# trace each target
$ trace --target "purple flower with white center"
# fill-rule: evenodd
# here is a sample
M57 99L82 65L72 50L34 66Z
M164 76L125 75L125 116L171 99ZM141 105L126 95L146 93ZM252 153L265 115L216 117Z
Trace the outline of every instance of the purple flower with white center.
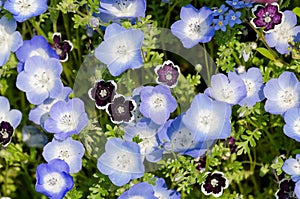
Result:
M52 37L54 44L52 45L51 46L56 53L59 57L59 60L62 62L66 62L68 59L68 53L73 50L73 44L68 40L63 40L62 42L62 38L61 33L54 33Z
M48 139L46 135L38 130L35 126L27 125L29 126L24 126L22 129L22 138L23 142L25 142L29 147L33 147L42 148L48 141Z
M100 17L104 22L108 22L109 20L116 21L123 18L134 19L134 18L145 17L146 5L146 1L144 0L100 0L100 7L99 9L100 13Z
M24 41L22 46L16 51L16 55L19 61L17 70L19 72L23 71L25 62L29 57L36 56L40 56L44 58L45 59L47 59L51 57L54 58L58 58L57 54L55 52L51 47L47 41L43 36L33 36L31 40L26 40Z
M95 82L94 87L89 90L88 93L90 98L95 101L95 104L98 109L102 109L103 110L107 108L108 104L110 104L112 101L115 95L116 95L117 85L113 80L106 81L104 80L99 80Z
M178 105L176 99L173 97L171 92L169 88L163 85L158 85L154 87L150 86L143 87L140 93L141 101L140 108L140 112L145 116L143 117L149 118L154 122L159 125L161 125L165 123L169 118L171 113L176 110L176 109Z
M16 31L17 25L16 21L14 19L8 20L4 15L0 20L0 41L1 39L0 47L1 51L0 52L0 66L3 66L7 61L9 57L11 52L15 52L18 48L22 46L23 42L20 32Z
M58 60L54 58L50 58L46 60L39 56L34 56L27 59L24 66L24 70L18 74L16 84L17 88L25 92L26 92L26 96L29 102L35 105L38 105L48 98L54 98L58 96L61 92L63 86L62 82L60 78L60 74L62 73L62 66Z
M243 80L242 79L234 78L230 80L228 79L226 75L219 73L221 74L212 75L211 80L211 87L208 87L204 92L204 94L218 101L225 102L231 105L233 105L237 104L243 99L247 96L247 90Z
M159 144L157 136L157 130L159 126L151 124L149 119L145 121L140 121L134 126L129 126L129 125L125 127L125 134L124 136L126 141L132 141L134 137L134 136L138 136L140 140L142 141L137 144L140 146L140 150L143 157L146 157L147 161L152 162L158 162L162 157L162 150L158 148Z
M285 161L282 167L282 170L289 175L291 175L291 179L295 182L298 182L300 179L300 154L298 154L297 153L296 158L290 158Z
M290 179L284 179L279 182L279 188L277 192L275 194L276 199L296 199L295 192L294 193L295 187L295 182L294 182Z
M54 137L59 140L65 140L65 139L73 134L79 134L88 123L88 117L86 112L85 111L84 105L83 101L78 98L73 98L66 102L64 101L59 101L52 105L51 109L50 110L50 118L49 118L45 121L44 126L45 130L51 133L54 133Z
M72 177L69 173L69 168L68 164L64 161L59 159L54 159L46 164L44 163L37 166L36 175L36 179L37 179L35 187L36 191L41 193L52 199L59 199L64 198L67 192L71 190L74 184L74 181Z
M49 162L54 159L59 159L63 160L69 165L70 169L70 173L76 173L80 171L82 167L82 158L84 154L85 150L83 145L81 142L74 140L70 137L62 141L54 139L43 148L43 152L42 155L47 162Z
M207 142L198 141L199 139L197 133L192 131L185 126L182 122L182 115L180 115L174 119L166 130L162 130L158 133L163 134L165 133L167 135L160 135L160 137L164 139L166 142L164 145L165 150L169 152L175 152L179 153L183 155L188 155L195 158L199 157L204 154L207 150L207 149L211 144L212 143L205 141Z
M22 113L18 110L14 109L10 110L10 104L7 98L3 96L0 96L0 108L1 106L0 113L0 123L1 121L5 121L9 123L15 130L20 123L22 118Z
M116 124L119 124L124 122L128 123L133 121L134 119L133 111L136 109L136 105L135 101L129 98L126 98L122 95L118 95L115 95L113 101L109 104L108 105L106 111L110 117L111 121Z
M136 184L131 187L130 188L130 189L126 191L117 198L119 199L157 199L154 194L153 186L146 182L141 182Z
M253 68L249 68L247 72L243 72L238 74L237 72L230 72L229 71L228 76L230 80L235 79L235 78L243 80L244 83L246 87L247 92L247 96L240 101L238 105L251 107L253 106L258 102L259 102L265 99L263 92L264 85L263 83L261 71L257 68L251 67Z
M177 84L179 78L180 72L180 68L171 61L169 60L167 61L165 61L162 65L158 65L155 69L155 73L157 76L156 81L158 84L162 84L166 85L171 88L174 88Z
M203 141L228 138L231 132L231 125L230 121L231 111L231 107L229 104L222 102L213 100L206 95L202 94L197 94L193 100L190 107L183 116L182 119L183 124L195 135L195 140L199 141Z
M216 29L214 30L222 30L224 33L226 30L226 25L228 24L228 20L226 18L225 19L223 15L220 15L217 19L213 19L213 23L215 24L214 28Z
M162 178L157 178L156 183L154 187L152 184L154 192L154 196L160 199L179 199L181 198L181 194L174 190L169 190L167 187L165 180Z
M267 34L265 36L267 44L271 47L275 47L276 50L281 54L289 54L291 50L291 47L289 43L294 41L294 39L300 31L300 26L296 26L297 24L297 18L295 14L291 11L287 10L283 12L284 17L283 21L280 25L275 27L274 31Z
M283 130L285 134L286 135L291 138L297 141L298 142L300 142L300 108L294 108L287 110L284 115L285 124Z
M190 4L182 7L180 13L180 20L172 24L171 29L172 34L179 38L183 44L184 48L192 48L200 42L202 43L206 43L210 41L214 35L215 31L213 27L211 26L213 21L212 10L207 7L203 7L198 10Z
M14 16L15 20L19 22L23 22L33 17L38 16L43 13L48 9L47 0L7 0L4 5L4 9L8 10Z
M265 86L263 90L264 94L267 99L266 103L265 104L265 110L270 113L273 114L283 114L289 109L294 108L298 108L300 105L300 84L295 74L291 72L284 72L278 77L280 78L274 78L268 81Z
M281 24L283 18L283 14L280 10L279 12L279 6L277 3L274 3L270 4L266 4L265 6L261 5L256 5L252 10L252 12L255 17L256 18L252 18L251 21L252 25L256 28L263 28L263 31L267 33L272 32L274 29L276 25L277 27L280 23Z
M60 94L55 98L49 98L44 101L43 102L43 103L30 110L29 115L29 120L35 123L36 124L41 125L43 128L45 120L49 118L49 113L52 106L54 104L58 101L67 101L68 99L68 97L72 91L72 89L68 87L63 87Z
M130 180L142 177L144 175L145 169L143 164L143 160L142 156L140 152L140 148L138 144L133 142L125 141L119 138L110 138L105 145L105 152L98 159L97 163L97 167L100 172L108 176L112 183L118 186L122 186L130 181Z
M228 22L229 26L232 27L236 24L240 24L243 22L240 20L241 12L234 12L233 10L229 10L229 11L225 18Z
M224 176L224 173L216 171L214 172L207 172L206 175L207 175L205 180L202 184L201 186L201 190L204 195L212 195L215 197L219 197L223 194L223 190L229 187L229 183L228 179Z
M11 141L13 135L14 129L9 122L3 121L1 121L0 124L0 144L4 147L8 146L8 145Z
M216 16L223 15L229 8L223 4L221 6L213 11L213 16Z
M95 57L105 64L107 64L108 69L112 76L118 76L122 73L128 69L134 69L142 67L143 62L141 50L142 44L144 39L144 35L141 30L131 29L126 29L119 25L114 23L107 27L105 33L104 37L104 41L95 49Z

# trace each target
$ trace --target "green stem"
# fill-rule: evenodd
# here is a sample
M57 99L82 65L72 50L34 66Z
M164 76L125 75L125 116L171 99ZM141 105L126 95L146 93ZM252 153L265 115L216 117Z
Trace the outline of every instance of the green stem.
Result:
M36 30L39 36L40 35L44 37L47 38L47 36L44 32L40 27L40 24L37 24L37 23L34 18L30 18L32 19L29 19L29 21L31 24Z

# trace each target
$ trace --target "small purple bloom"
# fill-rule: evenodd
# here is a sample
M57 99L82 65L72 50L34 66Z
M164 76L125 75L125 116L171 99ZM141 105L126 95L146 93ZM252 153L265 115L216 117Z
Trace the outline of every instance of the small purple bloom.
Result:
M177 102L175 98L173 97L171 92L169 88L163 85L158 85L155 87L149 86L143 87L140 93L141 101L140 107L140 111L145 117L149 118L154 122L159 125L163 124L167 121L170 116L170 112L171 113L178 107Z
M136 184L131 187L130 188L130 189L126 191L117 198L119 199L157 199L154 194L153 186L146 182L141 182Z
M104 41L95 49L95 57L102 62L107 65L109 72L114 76L118 76L122 73L128 69L134 69L142 67L143 62L141 50L142 44L144 39L144 35L141 30L133 29L126 29L118 24L114 23L107 27L105 33L104 37Z
M119 124L124 122L128 123L134 120L133 110L134 111L136 107L136 104L134 100L125 98L123 95L119 95L119 94L114 96L113 101L109 104L108 105L106 111L109 115L112 122L116 124Z
M291 72L284 72L278 77L280 78L274 78L268 81L265 86L263 91L265 96L267 100L265 104L265 110L270 113L275 114L283 114L289 109L294 108L298 108L300 105L300 84L295 74Z
M288 54L291 52L292 48L289 43L294 41L294 39L300 31L300 26L296 26L297 24L297 18L295 14L291 11L287 10L283 12L284 16L283 22L278 26L275 27L274 31L267 34L265 35L267 44L271 47L275 47L276 50L281 54Z
M0 144L4 147L6 147L11 141L13 134L14 130L10 123L5 121L1 121L0 124Z
M202 43L206 43L210 41L214 35L216 30L211 26L213 21L212 10L207 7L203 7L198 10L190 4L181 8L180 15L180 20L172 24L171 29L172 34L179 38L183 44L184 48L192 48L200 42Z
M286 135L291 138L297 141L298 142L300 142L300 108L293 108L288 110L287 110L284 115L284 119L286 124L285 123L284 128L283 130L285 134Z
M290 158L285 161L282 167L282 170L289 175L291 175L291 177L294 182L298 182L300 179L300 154L298 154L297 153L296 158Z
M42 155L47 162L49 162L54 159L59 159L63 160L69 165L70 169L70 173L76 173L80 171L82 167L82 158L84 154L85 150L83 145L81 142L74 140L70 137L65 140L61 141L54 139L43 148L43 152Z
M214 30L222 30L224 33L226 30L226 25L228 24L228 20L226 18L225 19L223 15L218 15L220 16L216 19L213 19L213 23L215 24L214 28L216 29Z
M247 90L243 80L238 78L234 78L229 80L226 75L219 73L221 74L212 75L211 80L211 87L208 87L204 92L206 95L218 101L225 102L231 105L233 105L237 104L243 99L247 96Z
M243 22L240 20L241 12L234 12L233 10L229 10L229 11L225 18L228 22L229 26L232 27L236 24L240 24Z
M90 98L95 101L96 107L103 110L107 108L108 104L111 103L115 95L116 95L117 85L113 80L106 81L104 80L99 80L95 82L94 87L89 90L88 93Z
M83 101L78 98L74 98L66 102L64 101L59 101L57 102L51 107L50 112L50 118L49 118L45 121L44 126L45 130L51 133L54 133L54 137L57 139L61 140L65 140L65 139L73 134L79 134L82 130L88 123L88 117L86 111L85 113L84 105Z
M37 179L35 187L36 191L41 193L52 199L59 199L64 198L67 192L71 190L74 184L74 181L72 177L69 173L69 168L68 164L64 161L59 159L55 159L45 164L45 163L38 165L36 172L36 179Z
M201 186L201 190L204 195L212 195L215 197L219 197L223 194L223 190L227 188L228 188L229 184L228 178L224 177L224 173L216 171L212 173L210 172L207 172L206 174L207 176L205 180L202 184Z
M155 69L155 73L157 76L156 81L158 84L162 84L166 85L171 88L174 88L177 84L179 78L180 72L180 68L171 61L169 60L167 61L165 61L162 65L158 65Z
M296 199L294 189L295 191L295 182L294 182L290 179L284 179L279 182L279 188L277 192L275 194L276 199Z
M34 147L41 148L48 142L48 138L47 137L44 133L40 131L34 126L28 125L29 126L24 126L22 129L22 138L23 142L24 142L30 147Z
M61 33L54 33L52 37L54 44L50 46L55 50L55 51L57 55L58 55L61 62L66 62L68 59L68 53L73 50L73 44L68 40L63 40L62 42L62 38Z
M279 6L277 3L274 3L270 4L266 4L265 6L261 5L257 5L252 9L252 13L256 17L252 19L251 22L256 28L263 28L263 31L267 33L272 32L277 25L281 24L283 18L283 14L280 10L279 12Z
M63 86L62 82L60 78L60 74L62 73L62 66L58 60L54 58L50 58L46 60L39 56L34 56L27 59L24 66L24 70L18 74L17 78L16 87L25 92L26 92L26 96L29 102L33 104L38 105L48 98L54 98L58 96L61 92Z
M23 22L33 17L38 16L46 11L48 7L47 2L47 0L7 0L4 5L4 9L8 10L11 14L12 13L16 21L21 22Z
M130 180L142 177L144 175L145 169L143 163L142 156L140 152L140 148L138 144L134 142L123 141L122 139L118 138L110 138L105 145L105 151L98 159L97 163L97 167L100 172L108 176L112 183L118 186L122 186L130 181Z

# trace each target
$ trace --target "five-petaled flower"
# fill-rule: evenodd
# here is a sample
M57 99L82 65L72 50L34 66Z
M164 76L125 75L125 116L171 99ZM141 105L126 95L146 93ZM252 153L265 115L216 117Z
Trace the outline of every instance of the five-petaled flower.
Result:
M73 50L73 44L68 40L63 40L62 42L62 38L61 33L54 33L52 37L54 44L50 46L55 50L55 51L57 55L58 55L61 62L66 62L68 59L68 53Z
M285 161L282 167L282 170L289 175L291 175L291 179L295 182L296 182L300 181L300 154L298 154L297 153L296 158L290 158Z
M14 130L10 123L5 121L1 121L0 126L0 144L4 147L6 147L11 141L13 134Z
M216 172L207 172L206 175L207 175L205 180L202 184L201 186L201 190L204 194L205 195L212 195L215 197L219 197L223 194L223 190L229 187L229 182L222 172L214 171Z
M158 65L155 69L155 73L157 76L156 81L158 84L162 84L166 85L171 88L174 88L176 85L178 81L180 73L180 68L171 61L169 60L167 61L165 61L162 65Z
M296 199L295 192L294 193L295 187L295 182L290 179L284 179L279 182L279 188L277 192L275 194L276 199Z
M95 104L98 109L102 109L102 110L106 109L109 103L111 103L115 95L116 95L117 85L113 80L106 81L104 80L98 80L100 81L96 81L93 88L91 88L88 92L90 98L95 101Z

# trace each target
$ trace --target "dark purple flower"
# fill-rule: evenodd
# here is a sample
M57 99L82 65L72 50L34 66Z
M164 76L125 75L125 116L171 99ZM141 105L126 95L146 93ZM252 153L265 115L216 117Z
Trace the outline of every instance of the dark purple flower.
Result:
M197 159L197 169L201 171L199 172L204 172L206 167L206 156L202 156L204 157L200 157L198 161Z
M0 126L0 145L1 143L3 147L6 147L11 141L13 134L14 130L10 123L5 121L1 121Z
M258 5L255 6L252 10L252 12L255 16L256 17L252 19L251 22L256 28L264 28L263 31L267 33L273 31L276 25L281 24L283 16L283 14L280 10L279 12L279 6L277 3L274 3L270 4L266 4L266 6Z
M225 178L223 173L221 172L216 171L212 173L210 172L205 173L207 174L206 180L202 183L201 187L201 191L202 191L204 195L211 195L211 193L214 197L218 197L222 195L223 193L223 189L224 189L228 188L229 184L229 183L228 179Z
M130 99L126 99L124 96L120 95L115 95L115 96L112 102L108 105L106 110L109 115L112 122L116 124L119 124L123 122L131 122L134 118L134 116L132 112L135 110L136 106L136 104L134 100Z
M98 81L96 81L93 88L90 89L88 93L91 99L95 101L97 109L102 109L102 110L106 109L107 105L111 102L116 93L117 85L113 80L106 81L102 80Z
M165 61L162 65L158 65L155 69L155 73L157 74L156 82L159 84L164 84L172 88L176 86L180 73L180 68L171 61L169 60L167 61Z
M237 148L237 146L235 142L236 142L236 139L233 137L229 137L227 140L227 144L229 148L231 153L235 153Z
M279 189L275 194L276 199L295 199L297 198L294 192L295 186L295 182L294 182L290 179L283 179L279 184Z
M50 46L56 51L56 52L59 56L60 61L63 62L67 61L68 59L68 52L72 51L73 47L73 44L68 40L64 40L62 41L61 33L54 33L52 37L54 44Z

